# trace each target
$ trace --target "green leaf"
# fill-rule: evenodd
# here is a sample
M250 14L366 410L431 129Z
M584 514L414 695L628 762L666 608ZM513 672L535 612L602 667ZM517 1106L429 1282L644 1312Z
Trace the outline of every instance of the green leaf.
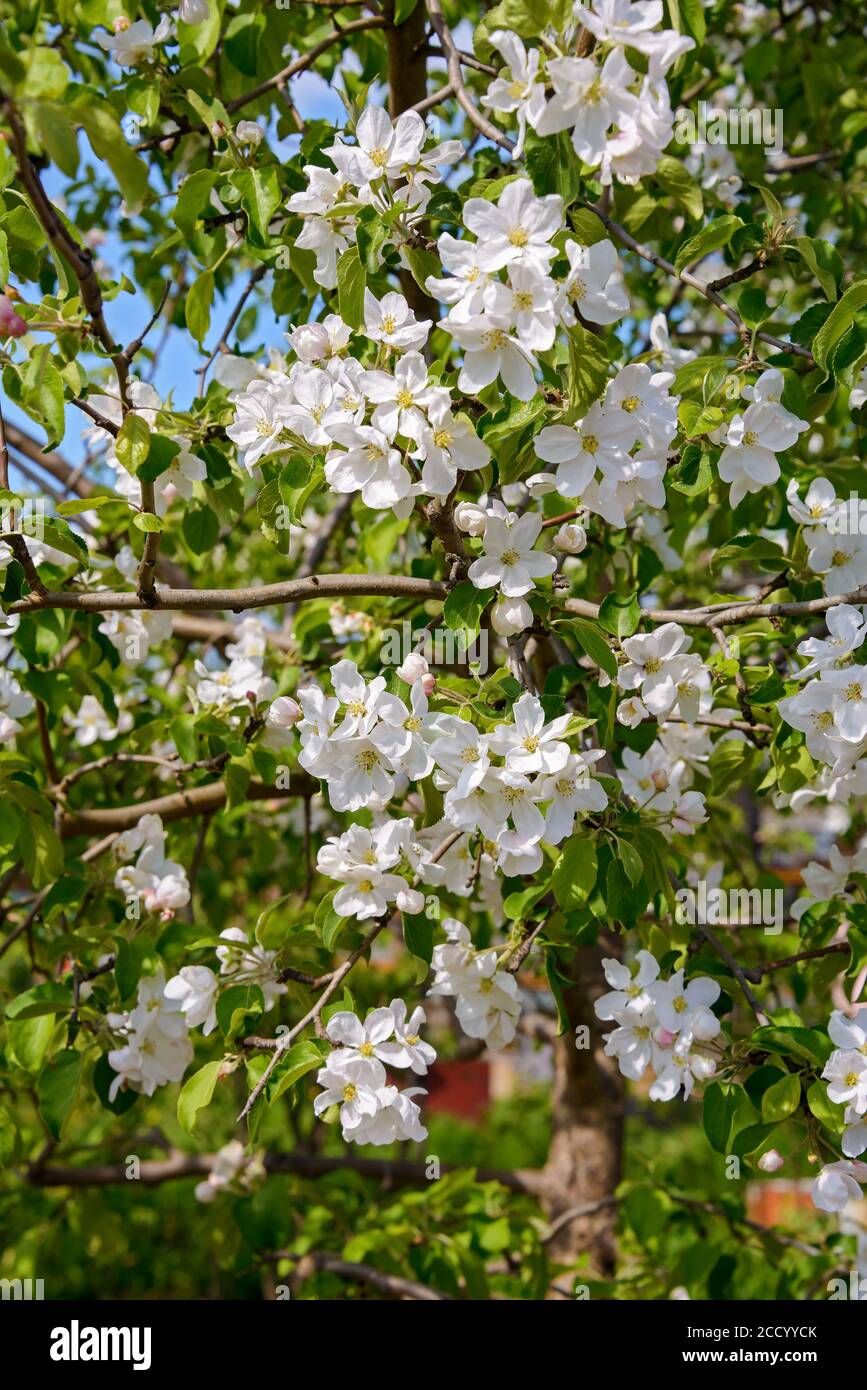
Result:
M827 300L832 302L837 299L837 283L843 272L843 264L839 255L831 244L819 238L799 237L794 243L806 265L820 286Z
M601 338L577 325L568 330L569 372L568 398L570 415L574 418L580 418L600 395L608 379L609 358Z
M812 353L818 365L826 371L829 359L833 349L855 320L856 315L867 303L867 280L862 280L849 287L844 293L813 340Z
M744 1095L742 1088L732 1083L724 1083L713 1081L705 1088L703 1100L703 1122L706 1135L712 1147L718 1152L724 1154L729 1154L729 1138L735 1114Z
M417 914L403 913L402 917L404 941L409 952L418 959L430 965L432 957L434 941L434 922L423 913Z
M219 534L219 524L217 516L209 506L191 506L185 511L182 522L182 531L185 542L196 555L204 555L211 551L216 544Z
M552 888L558 904L564 911L571 911L583 906L595 885L597 872L597 860L596 847L592 838L576 836L569 840L559 855L552 877Z
M573 636L585 654L613 681L617 677L617 662L613 652L597 626L588 620L576 618L557 623L558 629L564 629L569 635Z
M342 255L338 261L337 274L338 307L340 315L352 328L360 329L364 321L364 293L366 285L366 273L360 261L357 248L353 247Z
M678 272L707 255L728 245L735 232L744 225L742 219L732 214L725 214L706 224L701 230L681 244L675 259L675 268Z
M177 1118L182 1128L190 1135L194 1134L196 1119L200 1110L208 1106L212 1098L222 1065L222 1060L207 1063L189 1078L181 1089L177 1104Z
M59 1053L46 1064L37 1081L37 1093L40 1112L48 1130L56 1141L60 1140L63 1125L74 1107L81 1075L81 1053L71 1048Z
M423 248L404 245L402 251L411 273L416 281L425 290L428 277L440 278L442 274L441 262L437 256Z
M247 215L249 223L250 239L255 245L264 246L268 244L268 232L270 221L282 198L275 168L270 167L266 169L247 169L235 174L233 178L234 185L241 192L241 205Z
M39 1016L71 1011L74 1006L73 994L69 987L58 982L51 981L34 986L10 1001L6 1006L5 1013L6 1018L11 1021L35 1018Z
M87 95L78 98L67 109L83 127L95 154L109 165L121 190L129 212L133 214L138 212L148 192L148 166L130 147L112 107L89 91Z
M129 473L135 475L148 456L151 440L150 429L146 421L139 415L131 413L126 416L116 437L115 452L120 462Z
M444 603L442 613L446 626L453 631L466 631L468 635L475 636L479 631L481 615L491 600L492 595L490 590L479 589L469 581L462 581L450 591Z
M629 637L635 633L639 624L641 612L636 591L630 595L608 594L603 600L599 610L598 622L606 631L619 638Z
M310 1040L303 1040L292 1045L282 1056L269 1079L266 1089L268 1104L272 1105L302 1077L323 1064L323 1052Z
M261 988L257 985L233 985L220 993L216 1006L217 1021L221 1032L227 1041L231 1041L241 1033L249 1030L249 1025L264 1012L264 998Z
M792 1114L799 1106L801 1091L800 1079L793 1075L787 1075L769 1087L762 1097L762 1118L767 1123L777 1123Z
M702 189L681 161L670 156L663 156L658 163L653 176L657 183L695 220L701 219L704 210Z
M210 270L206 270L195 281L185 297L185 320L190 333L201 346L210 328L211 309L214 293L214 276Z

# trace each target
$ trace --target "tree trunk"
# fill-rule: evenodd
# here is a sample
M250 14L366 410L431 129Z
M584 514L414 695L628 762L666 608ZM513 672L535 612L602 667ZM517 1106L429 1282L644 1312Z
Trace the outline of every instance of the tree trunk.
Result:
M399 25L393 24L394 6L393 0L389 0L382 10L389 24L385 31L388 59L389 110L393 119L425 99L427 95L427 15L423 0L419 0L409 17ZM435 324L439 317L439 305L418 283L408 269L400 271L401 289L411 309L420 320L429 319Z
M603 956L615 954L617 944L609 939L605 947L582 947L565 971L575 983L563 991L571 1028L555 1041L555 1067L552 1138L544 1174L544 1203L551 1222L575 1208L598 1205L597 1209L563 1224L547 1245L550 1256L559 1261L568 1262L587 1252L594 1273L607 1277L613 1272L616 1252L614 1233L616 1215L613 1194L621 1178L624 1108L624 1087L615 1059L605 1057L600 1024L593 1011L593 1003L608 989L601 966ZM586 1026L589 1047L576 1048L576 1029Z

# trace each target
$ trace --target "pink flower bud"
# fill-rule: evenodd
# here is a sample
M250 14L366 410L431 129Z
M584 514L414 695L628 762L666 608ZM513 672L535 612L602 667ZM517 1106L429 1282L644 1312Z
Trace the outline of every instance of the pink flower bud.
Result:
M431 696L436 688L437 682L436 678L432 673L428 673L421 677L421 684L423 692L427 697Z
M0 297L0 337L21 337L27 330L27 324L15 311L9 298L5 294Z
M267 719L268 724L282 728L291 728L302 718L303 712L297 701L291 697L281 696L274 700L269 709Z

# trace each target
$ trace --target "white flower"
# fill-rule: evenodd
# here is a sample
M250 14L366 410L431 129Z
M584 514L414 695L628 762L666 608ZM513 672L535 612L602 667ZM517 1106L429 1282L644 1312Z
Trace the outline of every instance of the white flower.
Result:
M221 1188L228 1186L244 1171L248 1163L243 1142L239 1140L233 1140L217 1151L213 1165L207 1179L195 1186L194 1193L197 1200L204 1203L214 1200Z
M727 428L726 445L719 459L719 477L730 484L730 505L735 508L747 493L754 493L775 482L781 476L776 454L792 446L800 434L809 428L808 422L799 420L776 401L758 394L743 414L736 414ZM772 373L764 373L752 390L755 394L762 391L765 380Z
M334 896L334 909L338 914L364 920L381 916L399 895L409 895L409 912L420 911L423 901L420 894L413 893L404 877L388 871L398 864L411 821L407 818L401 821L389 820L373 831L356 823L340 836L329 838L318 852L317 867L321 873L345 885Z
M505 759L506 767L513 771L526 774L541 772L548 774L559 772L565 767L570 755L569 746L561 739L572 717L567 713L546 724L544 709L540 699L527 691L517 701L513 707L513 723L497 725L489 736L490 748Z
M816 573L824 575L825 594L833 596L859 589L867 580L867 539L859 534L847 535L822 527L815 527L804 533L808 548L808 566Z
M562 323L573 327L580 317L595 324L607 325L615 322L629 312L629 300L619 275L619 260L613 243L605 239L586 247L570 239L565 242L565 249L570 268L568 275L560 284L558 295L558 310Z
M264 132L256 121L243 120L238 123L235 133L238 140L255 148L259 145L264 137ZM192 0L192 3L205 3L205 0Z
M410 1068L416 1075L425 1075L436 1059L436 1050L420 1038L420 1031L426 1020L424 1011L419 1005L407 1019L407 1007L402 999L394 999L389 1007L393 1017L394 1041L387 1041L381 1045L377 1054L390 1067Z
M343 1049L338 1055L341 1068L350 1060L378 1057L382 1062L386 1060L381 1046L394 1032L395 1021L391 1008L377 1008L369 1012L364 1023L353 1012L344 1010L334 1013L327 1022L325 1031L330 1041Z
M317 1074L316 1081L324 1089L314 1102L314 1113L318 1116L335 1104L340 1106L340 1117L344 1138L349 1137L366 1119L375 1115L379 1106L377 1091L387 1083L385 1069L376 1058L353 1055L343 1058L339 1052L332 1054L327 1063Z
M830 1212L842 1212L850 1201L859 1201L863 1195L859 1184L867 1179L867 1164L845 1160L841 1160L823 1167L812 1186L812 1197L814 1205L819 1209Z
M457 388L473 396L500 377L506 389L520 400L529 400L538 392L534 374L537 364L533 356L512 333L510 316L487 311L458 321L450 315L440 321L440 327L447 330L463 350L464 355Z
M676 1097L682 1087L685 1101L691 1095L695 1080L704 1081L714 1074L716 1067L714 1060L706 1054L691 1047L675 1047L665 1055L665 1062L657 1072L656 1079L650 1087L649 1096L652 1101L668 1101Z
M240 928L227 928L220 932L220 938L229 944L217 947L216 954L221 963L220 975L230 977L238 984L257 984L262 990L266 1012L270 1010L281 996L287 992L287 986L276 978L274 967L277 952L265 948L256 942L251 948L246 933Z
M189 1027L201 1026L206 1037L217 1027L216 1000L218 989L218 981L212 970L204 966L186 966L181 969L178 975L169 980L165 987L165 995L167 999L178 1001Z
M823 1068L822 1077L830 1083L827 1087L828 1098L836 1104L844 1104L850 1107L861 1117L867 1110L867 1057L860 1051L836 1050Z
M334 425L331 430L334 441L345 446L344 450L331 450L326 457L325 477L334 492L341 493L360 491L365 505L377 511L393 506L410 494L411 479L407 469L402 465L400 454L383 432L371 426Z
M535 551L533 547L542 527L542 518L536 513L528 512L516 519L490 516L485 527L483 556L472 563L467 576L478 589L498 588L505 598L519 598L533 590L535 581L551 574L556 570L556 559L549 554Z
M571 128L573 146L578 157L594 167L600 163L606 147L607 131L612 124L622 126L636 114L638 106L637 98L628 90L636 76L620 49L614 49L601 67L591 58L567 57L551 59L546 66L555 92L536 126L537 133L547 136Z
M867 1005L858 1010L854 1017L849 1018L840 1010L833 1011L830 1017L828 1028L829 1035L837 1047L862 1053L867 1057Z
M403 113L393 124L383 107L367 106L358 121L355 132L359 147L353 153L361 173L361 181L366 182L384 178L397 178L405 172L407 167L418 164L427 133L423 119L414 111Z
M423 348L432 325L430 320L418 321L404 297L396 292L387 292L379 302L370 291L365 288L364 297L364 333L369 339L403 351Z
M443 233L437 243L437 249L444 268L451 273L446 278L428 277L426 281L426 289L436 299L451 306L451 321L462 320L480 313L484 306L484 295L490 276L479 264L480 244L466 240L459 240L448 233Z
M513 159L519 159L522 153L528 122L534 126L544 110L546 99L545 83L538 78L540 54L538 49L531 49L528 53L520 38L512 32L496 29L490 36L490 43L503 55L506 65L501 74L491 83L481 102L497 112L515 113L518 124L518 138L513 151Z
M108 1051L108 1062L116 1074L109 1088L109 1099L114 1100L121 1088L125 1087L151 1096L159 1086L180 1081L193 1058L193 1048L188 1036L187 1023L180 1011L178 1002L167 997L164 973L161 969L156 975L139 980L136 1008L126 1014L109 1016L114 1031L120 1035L121 1046Z
M701 1040L707 1040L718 1035L720 1024L709 1008L720 996L720 985L710 977L696 976L684 985L683 970L679 970L667 981L656 981L650 991L660 1024L673 1033L686 1032Z
M608 798L603 786L589 775L589 765L606 755L603 749L592 749L580 754L571 754L562 768L544 779L540 789L540 800L550 800L545 823L544 839L551 844L559 844L572 833L576 816L604 810L608 803Z
M827 640L813 637L806 639L798 645L797 650L800 655L810 657L809 664L798 673L799 679L804 679L818 672L845 666L847 660L857 648L861 646L867 638L867 620L864 615L864 611L847 604L840 604L827 611L825 619L830 636Z
M647 987L657 980L659 973L659 963L651 953L641 949L636 954L635 969L614 959L603 959L602 964L607 982L612 986L612 991L600 997L594 1004L594 1010L598 1018L605 1020L612 1019L626 1011L642 1015L653 1008L653 999Z
M618 1026L605 1036L605 1054L610 1057L616 1057L621 1074L634 1081L640 1080L648 1068L655 1063L664 1064L660 1062L661 1050L654 1041L654 1030L657 1021L651 1003L645 1012L626 1009L618 1009L603 1016L616 1022Z
M464 206L463 217L464 225L478 237L479 264L486 270L493 271L515 262L535 266L543 275L557 253L550 241L563 224L563 201L557 194L538 198L529 179L520 178L507 185L495 205L482 198L469 198Z
M64 711L64 721L75 732L77 744L81 747L88 747L98 741L108 741L116 738L119 733L127 732L132 726L132 716L126 711L119 712L117 725L113 723L97 699L91 695L85 695L77 712L71 715Z
M544 351L552 347L556 335L557 321L555 310L557 291L554 281L540 272L536 266L516 263L507 267L508 283L491 282L485 292L484 303L492 318L506 326L513 332L521 346L529 352Z
M277 451L283 446L280 439L284 426L283 411L271 383L256 379L235 401L236 414L233 423L227 427L226 434L237 445L243 456L244 465L250 473L262 458Z
M374 428L381 430L389 440L400 434L418 443L427 424L427 413L434 407L448 408L449 396L447 391L429 383L427 365L419 352L411 351L402 356L395 365L393 375L379 370L367 372L365 385L367 396L376 405L371 422Z
M456 1014L462 1030L470 1037L484 1039L489 1048L497 1050L507 1046L514 1038L521 1007L517 982L512 974L498 969L496 951L486 951L476 956L470 966L468 986L457 997Z
M128 68L151 62L156 56L155 49L171 35L172 21L168 15L162 15L155 30L146 20L138 20L132 23L127 20L110 35L94 35L95 41L108 52L119 66Z
M649 336L653 351L649 356L649 360L661 370L672 371L695 359L696 353L690 350L674 348L671 343L668 320L665 313L659 311L651 320Z

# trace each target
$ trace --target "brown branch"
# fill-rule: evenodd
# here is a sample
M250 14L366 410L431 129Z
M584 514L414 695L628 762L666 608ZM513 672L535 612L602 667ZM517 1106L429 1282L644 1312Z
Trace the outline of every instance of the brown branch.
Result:
M823 957L830 954L848 952L851 948L847 942L837 942L823 947L807 950L794 955L755 966L744 970L744 976L749 980L755 983L760 983L763 976L777 970L785 968L803 961Z
M60 833L65 838L94 833L117 833L134 826L144 814L157 814L166 823L197 816L211 814L225 807L227 796L226 784L223 779L127 806L73 810L64 815L60 823ZM302 771L292 770L290 786L281 788L256 781L249 782L244 799L251 802L315 795L319 790L319 784Z
M13 102L7 98L5 102L5 112L12 134L12 140L20 177L38 220L55 251L69 264L78 282L83 303L90 317L94 334L113 361L117 372L121 399L125 401L128 365L116 344L105 320L102 296L94 265L93 254L89 247L79 245L67 228L47 194L28 156L26 135Z
M726 303L712 286L705 283L686 268L678 271L672 263L637 240L598 206L579 199L581 206L594 213L613 236L642 259L697 291L723 313L732 324L737 333L743 337L752 333L735 309ZM802 346L760 331L755 333L756 338L782 351L791 353L801 357L811 365L815 365L811 352Z
M275 88L280 90L288 80L312 66L316 59L334 45L344 42L350 34L384 27L386 22L381 16L375 15L351 21L335 29L306 53L272 76L240 96L225 103L226 109L231 115ZM139 152L149 150L162 145L167 140L176 140L187 134L208 133L208 128L203 124L188 125L179 121L179 129L151 137L132 147Z
M399 1299L407 1299L419 1301L454 1301L451 1296L404 1277L386 1273L366 1264L346 1261L327 1251L311 1251L299 1256L285 1250L262 1255L258 1258L271 1263L290 1261L296 1263L296 1278L303 1279L317 1271L326 1272L355 1283L367 1284L381 1292Z
M242 589L190 589L156 587L156 603L147 606L136 592L100 592L50 591L43 596L29 596L10 605L8 611L24 613L47 608L73 609L87 612L134 611L150 607L162 610L211 610L228 609L236 613L275 604L325 597L406 597L421 601L446 598L449 589L444 582L400 575L334 574L309 577Z
M348 1152L338 1157L299 1153L273 1153L265 1155L264 1166L268 1174L292 1174L312 1178L350 1170L389 1186L429 1182L427 1164L408 1160L360 1158ZM127 1167L123 1164L102 1164L89 1167L67 1166L39 1167L31 1164L27 1171L27 1179L33 1186L81 1188L128 1184ZM217 1159L217 1154L188 1154L176 1152L166 1159L141 1160L139 1182L145 1186L156 1186L165 1182L191 1177L206 1177L212 1170ZM498 1182L513 1191L534 1194L540 1190L541 1173L533 1169L508 1171L478 1168L475 1175L479 1182ZM458 1165L442 1163L440 1171L444 1174L460 1170Z
M426 0L427 9L432 26L437 35L447 63L448 81L459 104L478 131L488 139L510 153L514 147L513 142L479 111L469 95L462 76L462 56L445 21L440 0Z
M264 278L268 268L266 264L261 264L252 271L248 281L230 315L216 345L199 372L199 395L204 396L204 385L207 372L219 353L227 346L229 336L238 320L249 297L256 285Z

